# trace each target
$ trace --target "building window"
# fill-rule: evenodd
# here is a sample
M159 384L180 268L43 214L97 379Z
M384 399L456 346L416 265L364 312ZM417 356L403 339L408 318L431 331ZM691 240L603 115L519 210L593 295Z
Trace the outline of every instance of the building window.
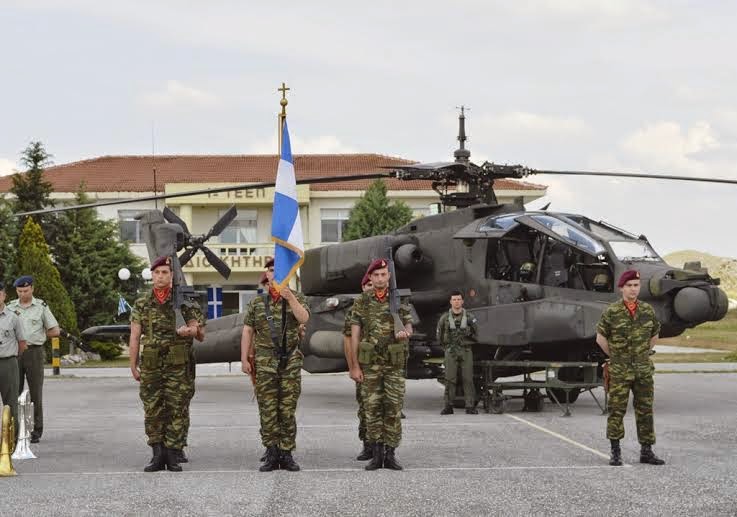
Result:
M412 214L413 219L418 219L430 215L431 211L429 205L424 205L420 206L411 206Z
M226 229L222 231L219 237L220 243L227 244L245 244L257 242L257 210L245 210L239 209L236 217L230 225ZM227 209L222 209L217 217L222 217Z
M321 209L321 242L326 243L337 242L341 242L344 233L349 219L350 209Z
M121 241L132 243L142 243L141 221L134 218L141 211L137 210L118 210L120 234Z

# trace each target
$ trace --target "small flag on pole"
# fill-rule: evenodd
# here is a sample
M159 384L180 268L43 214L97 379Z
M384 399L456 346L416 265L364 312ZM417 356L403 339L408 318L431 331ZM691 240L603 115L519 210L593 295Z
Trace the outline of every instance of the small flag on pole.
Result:
M274 287L278 290L287 285L303 262L304 248L302 229L297 198L296 179L287 124L285 119L283 127L281 155L277 171L272 220L272 239L275 243L274 266Z
M131 310L131 307L122 295L119 295L118 310L118 316L119 316Z

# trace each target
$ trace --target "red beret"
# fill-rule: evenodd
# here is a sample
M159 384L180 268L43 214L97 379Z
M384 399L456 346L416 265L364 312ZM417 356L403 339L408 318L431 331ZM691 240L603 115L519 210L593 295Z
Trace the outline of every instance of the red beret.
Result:
M361 283L361 288L362 288L371 281L371 279L369 273L366 273L363 277Z
M266 272L262 272L260 276L259 284L262 285L267 283L268 282L268 278L266 274Z
M275 259L271 258L267 260L264 267L266 268L273 267L274 267L274 260Z
M640 275L639 271L635 270L626 270L620 277L617 285L620 288L624 287L625 283L631 280L640 279Z
M170 267L171 269L171 257L167 256L160 256L152 263L151 268L150 268L152 272L157 268L161 266L166 265Z
M372 272L378 269L387 268L388 264L386 260L379 258L381 259L376 259L371 262L367 269L366 274L367 275L371 275Z

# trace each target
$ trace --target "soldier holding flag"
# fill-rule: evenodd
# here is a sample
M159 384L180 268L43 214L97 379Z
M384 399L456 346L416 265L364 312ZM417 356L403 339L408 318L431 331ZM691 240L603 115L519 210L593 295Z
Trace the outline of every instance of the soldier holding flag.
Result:
M296 182L287 127L283 120L282 151L277 174L272 223L272 238L275 242L275 258L267 262L268 291L253 299L247 308L241 340L241 355L243 372L251 376L253 367L249 360L255 347L255 392L259 408L262 444L267 448L264 460L259 470L265 472L281 469L292 471L301 470L291 454L296 447L296 407L301 391L301 370L304 356L299 348L299 326L307 322L310 314L306 298L301 293L292 291L287 285L303 261L303 239L296 193Z

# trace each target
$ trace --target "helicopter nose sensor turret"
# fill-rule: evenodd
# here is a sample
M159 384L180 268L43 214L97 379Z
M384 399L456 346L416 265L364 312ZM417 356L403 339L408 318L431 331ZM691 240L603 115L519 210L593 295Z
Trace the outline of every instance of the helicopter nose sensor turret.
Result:
M721 288L710 287L709 291L695 287L686 287L678 291L674 299L674 310L677 316L681 319L688 322L692 322L715 321L721 319L726 314L728 306L728 300L725 292Z

